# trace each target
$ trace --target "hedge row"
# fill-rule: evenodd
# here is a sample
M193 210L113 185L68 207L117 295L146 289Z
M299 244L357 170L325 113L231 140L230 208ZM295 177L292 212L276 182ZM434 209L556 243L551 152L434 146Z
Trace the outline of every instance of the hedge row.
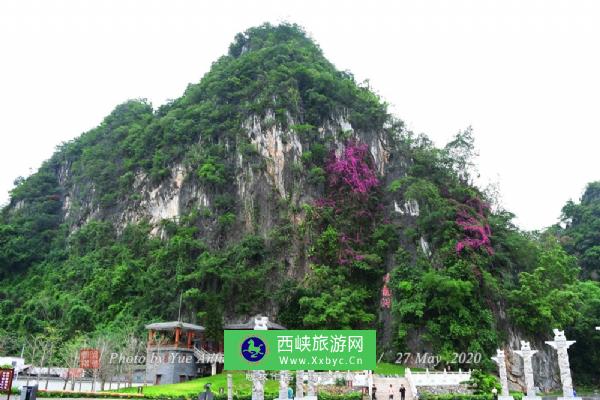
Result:
M44 398L99 398L138 399L143 399L145 396L141 394L127 393L101 392L85 392L63 391L52 391L38 390L37 397Z
M494 400L493 395L491 394L442 394L436 395L428 393L419 393L419 400ZM511 393L511 396L513 396L514 400L522 400L523 394L521 393Z
M136 399L169 400L189 400L190 396L147 396L139 394L120 393L98 392L42 391L38 391L38 397L43 398L113 398ZM362 396L360 392L355 392L344 394L332 394L321 392L318 395L318 400L361 400ZM234 395L232 400L251 400L251 394L245 395ZM227 400L227 395L214 393L214 400ZM272 400L276 398L278 394L265 393L265 400Z

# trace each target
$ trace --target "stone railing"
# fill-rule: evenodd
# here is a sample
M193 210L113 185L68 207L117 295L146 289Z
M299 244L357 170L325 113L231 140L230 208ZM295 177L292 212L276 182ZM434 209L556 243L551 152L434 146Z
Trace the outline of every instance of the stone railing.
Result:
M224 353L212 353L200 348L194 347L194 354L197 359L199 363L207 364L220 363L224 363Z
M409 387L413 396L413 398L417 398L418 394L416 386L413 380L412 373L413 372L409 369L411 368L406 368L405 371L405 378L407 381Z
M315 372L314 374L317 379L317 383L320 385L334 385L338 379L343 379L347 382L352 382L352 386L357 387L368 387L369 383L369 371L331 371L329 372Z
M344 379L347 383L351 382L353 387L371 387L372 383L372 374L367 370L362 371L340 371L318 372L313 372L313 376L317 385L335 385L339 379ZM278 374L266 374L265 378L277 380L279 379ZM251 380L253 379L252 372L246 372L246 379ZM308 381L308 371L304 371L304 379ZM295 372L293 371L289 373Z
M428 386L426 387L443 386L457 386L466 381L470 380L472 372L459 370L458 372L452 371L430 371L427 369L423 372L412 372L409 367L405 369L405 378L406 378L414 396L417 396L418 391L418 387Z

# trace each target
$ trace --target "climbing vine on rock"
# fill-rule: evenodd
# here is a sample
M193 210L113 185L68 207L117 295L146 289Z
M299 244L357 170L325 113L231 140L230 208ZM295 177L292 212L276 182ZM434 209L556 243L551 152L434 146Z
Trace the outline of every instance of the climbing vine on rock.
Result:
M372 189L379 185L379 181L374 170L369 162L370 153L366 144L361 144L354 142L349 142L346 146L341 156L337 157L334 151L332 152L326 169L329 175L329 180L331 187L346 193L348 189L355 194L366 195Z
M468 248L474 250L482 248L491 256L494 252L491 243L491 230L485 214L489 207L485 202L478 198L473 198L468 200L458 209L457 214L456 223L463 230L464 237L457 242L456 247L456 252L460 254L464 249Z
M308 277L308 285L311 293L300 300L300 304L306 313L304 324L311 325L324 324L329 327L352 327L363 326L374 321L377 307L377 287L366 283L380 280L383 273L383 261L389 246L388 241L396 237L388 231L391 227L383 224L380 183L367 145L353 141L348 141L339 155L332 151L326 162L327 183L324 197L316 200L310 208L309 218L314 229L310 254L313 273ZM356 313L351 321L347 321L345 316L336 312L341 307L356 308ZM346 314L355 314L346 310Z
M337 239L338 249L336 263L340 265L354 264L358 267L364 269L367 258L364 253L363 249L376 221L381 219L380 191L378 191L379 183L367 145L355 142L350 140L345 146L339 157L333 150L326 163L329 184L325 198L319 199L314 203L322 214L332 213L333 220L331 222L336 226L338 233Z

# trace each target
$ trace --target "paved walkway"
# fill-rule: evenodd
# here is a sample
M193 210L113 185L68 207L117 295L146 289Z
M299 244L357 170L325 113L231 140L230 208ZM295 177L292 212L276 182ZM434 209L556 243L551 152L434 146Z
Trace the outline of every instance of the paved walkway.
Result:
M389 400L389 396L390 384L392 385L393 396L393 400L401 400L399 389L402 383L406 389L405 400L413 400L413 395L407 381L405 377L384 377L377 375L373 375L373 383L377 389L376 394L376 400Z

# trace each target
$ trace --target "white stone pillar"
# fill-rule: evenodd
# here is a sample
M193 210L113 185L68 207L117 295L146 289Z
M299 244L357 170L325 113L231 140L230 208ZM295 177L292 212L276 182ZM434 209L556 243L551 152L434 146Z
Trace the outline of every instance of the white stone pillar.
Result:
M252 372L252 380L253 384L252 389L252 400L264 400L264 382L266 379L266 375L264 371L258 370ZM269 330L267 325L268 321L268 317L262 317L260 318L255 318L254 325L254 330Z
M525 395L522 400L541 400L542 397L536 396L534 382L533 370L532 363L532 358L535 353L537 353L537 350L532 350L529 342L521 341L521 351L513 351L517 354L523 359L524 367L524 372L527 389L526 397Z
M303 400L304 396L304 389L303 385L304 377L304 371L300 370L299 370L297 371L296 372L296 388L295 397L294 395L295 400Z
M227 374L227 399L229 400L233 400L233 385L232 374Z
M213 362L211 365L211 376L213 376L217 374L217 366L216 362Z
M498 364L500 380L502 388L501 395L499 396L499 400L513 400L513 398L509 393L508 386L507 373L505 359L505 355L503 350L497 349L497 355L491 359Z
M563 397L559 397L558 400L567 400L580 399L579 397L575 397L573 390L568 353L568 348L576 341L567 341L563 331L559 331L558 329L553 329L554 335L554 341L546 341L546 343L556 349L557 351L560 374L563 391Z
M372 386L373 388L373 374L371 370L368 370L368 376L367 380L368 392L369 399L372 399L373 397ZM407 369L408 371L408 368Z
M264 371L252 371L252 400L264 400L264 382L266 378Z
M348 370L345 377L347 385L347 387L353 387L355 378L353 373Z
M286 400L288 397L288 384L290 377L289 371L285 370L281 370L279 374L279 400Z
M313 370L309 370L307 379L308 381L307 395L303 398L306 400L317 400L316 385L318 378L316 374Z

